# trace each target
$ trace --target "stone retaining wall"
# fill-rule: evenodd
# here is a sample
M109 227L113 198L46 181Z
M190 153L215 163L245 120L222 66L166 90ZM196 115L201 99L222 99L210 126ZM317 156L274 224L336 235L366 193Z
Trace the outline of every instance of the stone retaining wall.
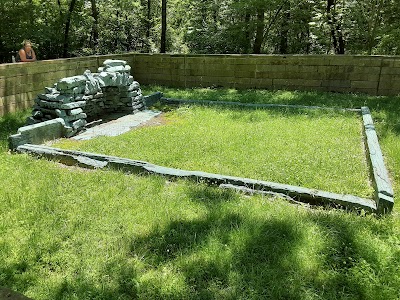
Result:
M56 82L62 78L82 74L88 69L95 72L99 66L97 57L84 57L86 58L71 59L40 61L28 63L0 64L0 115L4 115L5 113L32 107L34 103L34 100L39 93L42 93L45 87L51 87Z
M136 55L132 64L137 80L142 84L161 84L173 87L202 87L217 86L244 89L250 88L269 89L307 90L363 93L371 95L400 95L400 57L376 56L290 55L286 56L280 55L148 55Z
M400 95L400 56L296 55L193 55L147 54L127 53L117 55L95 56L77 58L40 61L29 63L0 64L0 115L17 110L32 107L35 96L61 78L81 74L88 69L94 73L106 59L118 59L125 60L132 68L131 74L142 84L156 84L174 87L203 87L216 86L245 89L250 88L273 89L306 90L365 93L371 95Z

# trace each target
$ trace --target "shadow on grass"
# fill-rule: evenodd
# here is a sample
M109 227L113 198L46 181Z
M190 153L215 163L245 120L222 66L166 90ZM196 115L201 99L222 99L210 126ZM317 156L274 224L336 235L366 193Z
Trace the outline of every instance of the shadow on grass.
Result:
M154 89L161 90L166 98L167 97L182 99L220 101L252 103L284 104L343 108L359 108L363 106L368 106L373 113L374 121L380 125L380 134L385 135L388 130L392 131L397 134L400 134L400 96L383 96L377 97L359 94L349 94L307 91L302 92L296 91L291 91L247 90L225 89L213 89L209 88L197 89L185 89L179 90L162 87L146 87L149 89ZM292 113L297 114L296 110L291 109L283 111L288 114Z
M0 265L0 287L4 287L9 288L23 294L31 284L35 283L35 276L27 272L30 266L28 260L21 260L21 261L8 264L4 264Z
M101 275L104 278L110 278L102 284L95 280L91 280L87 275L83 275L79 270L76 271L76 275L73 279L69 278L65 278L59 286L53 291L52 295L46 295L50 299L70 299L77 296L80 299L137 299L138 293L137 276L135 268L127 264L123 261L114 261L106 263Z
M25 125L26 117L29 115L30 111L26 110L25 111L21 111L16 113L11 113L7 114L4 116L0 117L0 151L7 151L8 149L8 137L13 134L17 133L17 130L21 127Z
M224 210L224 204L232 197L231 192L221 192L217 190L203 187L189 191L192 201L203 203L207 210L207 214L200 219L171 221L165 228L156 227L150 234L133 239L131 249L132 255L143 257L145 261L155 269L160 269L172 263L179 268L191 293L185 298L196 299L233 299L242 297L255 298L264 297L274 299L302 299L296 288L287 289L290 272L296 272L296 266L291 263L291 254L301 241L301 236L296 233L295 224L277 219L257 222L253 222L237 213ZM169 298L162 294L162 288L155 283L153 289L159 291L156 298Z
M223 213L219 198L204 198L204 194L209 194L209 189L192 194L193 200L203 199L208 209L207 217L199 220L183 221L173 221L164 228L157 228L147 236L134 239L132 245L132 253L144 258L147 263L156 269L171 263L178 264L191 293L186 295L185 299L234 299L243 297L257 299L302 299L300 292L292 287L288 290L291 272L296 272L297 267L290 262L292 253L302 239L295 227L295 224L275 219L258 223L250 222L236 213ZM161 294L162 288L155 284L152 288L158 291L157 298L167 299L166 295ZM236 244L231 238L236 234L243 235Z
M381 282L372 266L380 268L378 256L370 246L356 242L357 231L368 223L363 221L354 223L349 219L310 212L301 219L286 217L280 215L270 216L266 219L254 218L224 209L224 197L219 193L212 195L209 189L202 190L196 189L191 196L194 201L204 201L208 211L205 217L193 220L172 221L164 228L157 227L147 235L133 239L130 253L143 258L144 262L157 271L171 265L176 266L177 272L183 276L190 292L185 294L187 299L304 299L308 298L341 299L382 299L379 293L391 298L397 291L385 289L386 282ZM312 246L306 243L308 233L306 224L317 227L319 232L326 240L320 242L324 245L317 252ZM150 287L158 291L157 298L164 299L170 298L162 293L162 283L155 283ZM306 251L315 252L310 254L313 258L308 259Z
M192 200L199 203L204 204L209 212L206 217L193 220L187 220L171 221L165 229L157 226L153 229L152 233L143 238L139 238L134 240L131 250L133 254L140 250L153 264L160 264L176 258L184 253L189 253L193 247L204 243L214 229L218 229L218 238L222 242L227 242L228 236L224 233L228 233L231 229L240 226L242 221L240 215L233 213L224 215L221 211L221 204L234 200L234 192L209 188L204 188L201 186L188 191Z
M379 221L372 218L361 218L355 219L348 215L336 216L332 214L311 214L307 218L320 228L326 238L325 247L323 253L325 258L324 267L331 275L329 280L319 281L320 286L337 294L339 299L398 299L399 294L400 279L397 274L400 270L400 257L395 253L400 253L397 246L391 242L394 236L398 236L398 223L390 216Z
M396 288L400 282L398 275L400 260L400 252L393 252L390 258L376 251L382 245L376 245L396 234L394 224L382 223L372 219L365 219L342 212L335 214L323 211L305 211L294 206L274 202L274 208L266 207L265 212L255 213L250 205L242 205L236 193L200 185L188 188L187 192L193 202L204 205L204 213L195 218L173 220L163 226L155 226L149 233L131 238L126 242L129 246L125 255L114 257L104 257L100 269L94 270L85 262L68 276L63 276L63 271L59 270L60 280L40 290L47 293L42 299L257 299L395 299L398 292ZM40 284L40 278L35 277L35 270L46 268L37 257L39 250L35 250L37 255L30 255L30 260L23 260L16 264L0 266L0 284L22 293ZM370 232L378 242L370 238L362 238L362 230ZM318 238L309 237L313 232ZM237 201L234 206L230 201Z
M45 287L45 283L38 278L35 271L41 268L45 269L49 267L34 260L26 260L24 259L17 263L0 266L0 287L4 286L23 294L26 294L30 288L39 286L43 293L40 298L45 299L75 299L76 296L80 299L136 299L138 293L137 272L134 266L129 264L125 260L115 259L106 260L101 271L100 278L93 277L89 270L80 265L73 273L74 276L66 276L62 273L58 275L60 280ZM53 275L50 270L48 275Z

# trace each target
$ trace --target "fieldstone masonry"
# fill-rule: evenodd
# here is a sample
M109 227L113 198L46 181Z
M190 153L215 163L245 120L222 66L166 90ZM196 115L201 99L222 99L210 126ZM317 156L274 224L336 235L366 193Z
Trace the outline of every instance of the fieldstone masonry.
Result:
M28 144L40 144L47 140L63 137L71 137L85 129L88 122L95 121L106 115L123 112L134 113L145 108L144 98L139 84L130 74L131 67L123 60L105 60L102 67L98 68L98 73L92 73L87 69L83 75L74 76L61 79L51 87L46 87L44 93L39 94L35 99L32 114L27 120L27 125L20 128L17 133L9 137L9 148L14 151L19 145Z
M143 98L139 83L130 75L131 68L124 60L106 60L98 70L98 73L92 73L87 69L83 75L74 76L61 79L52 87L46 87L44 93L39 94L34 101L35 103L32 114L27 120L27 124L31 125L58 118L63 119L65 124L65 136L69 137L84 129L88 122L98 119L103 115L115 112L125 112L134 113L144 108Z

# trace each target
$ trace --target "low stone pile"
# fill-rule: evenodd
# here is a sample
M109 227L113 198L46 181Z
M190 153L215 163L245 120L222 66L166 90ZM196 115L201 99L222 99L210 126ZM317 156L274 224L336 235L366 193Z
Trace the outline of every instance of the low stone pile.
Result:
M131 67L122 60L106 60L98 70L99 73L92 73L88 70L82 75L64 78L60 80L52 87L46 87L44 93L37 96L33 109L32 116L28 118L27 124L34 124L57 118L62 118L65 122L65 126L68 137L73 135L85 128L88 121L92 121L97 119L104 115L116 112L125 112L134 113L144 108L143 98L139 84L130 74Z

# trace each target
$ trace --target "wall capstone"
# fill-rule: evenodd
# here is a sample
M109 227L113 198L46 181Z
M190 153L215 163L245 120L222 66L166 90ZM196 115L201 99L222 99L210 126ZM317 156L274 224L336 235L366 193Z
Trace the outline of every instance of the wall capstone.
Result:
M98 73L92 73L87 69L83 75L74 76L60 79L53 87L46 87L44 93L38 95L34 101L35 103L32 114L27 120L27 125L35 124L57 118L62 118L65 123L65 133L66 137L70 137L84 129L88 122L98 119L103 115L115 112L125 112L134 113L144 108L143 98L139 83L130 75L131 68L124 60L105 60L102 67L98 68Z

